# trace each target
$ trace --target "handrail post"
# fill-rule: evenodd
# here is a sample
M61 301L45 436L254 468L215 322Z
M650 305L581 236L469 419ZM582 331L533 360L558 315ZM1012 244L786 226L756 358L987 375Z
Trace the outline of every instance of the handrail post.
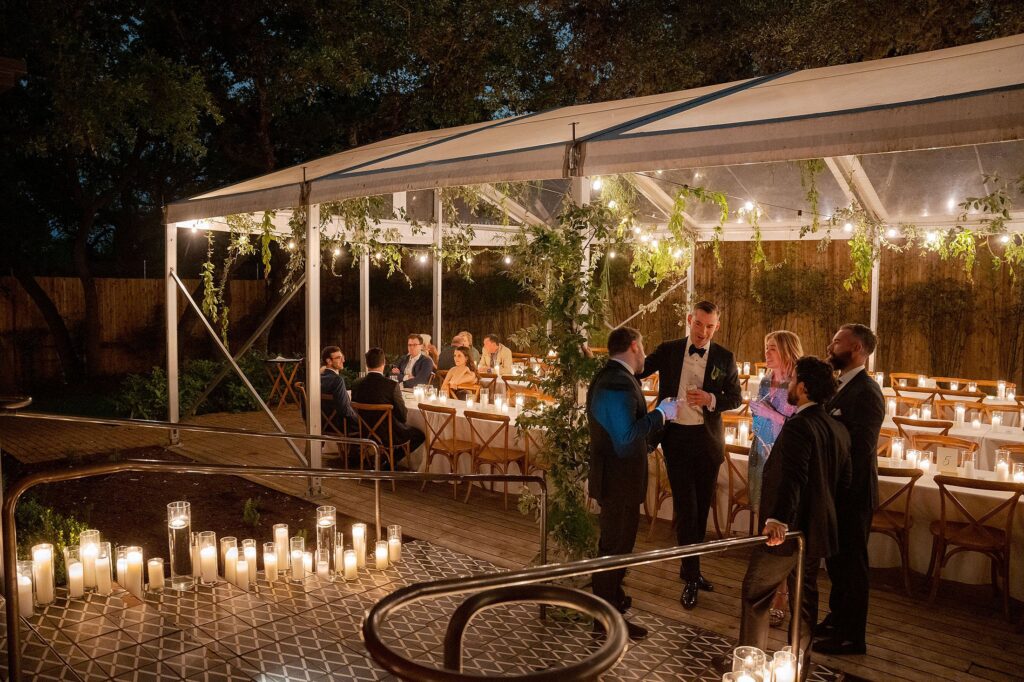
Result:
M796 671L795 680L801 680L802 651L800 639L801 635L802 603L802 596L804 577L804 563L806 559L806 542L804 537L802 533L796 537L797 544L797 562L793 590L795 606L791 607L790 644L796 660ZM812 614L813 618L817 614Z

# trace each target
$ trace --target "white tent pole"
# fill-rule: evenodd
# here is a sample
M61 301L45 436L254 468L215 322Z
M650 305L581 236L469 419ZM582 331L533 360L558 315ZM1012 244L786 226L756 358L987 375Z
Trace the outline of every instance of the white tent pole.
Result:
M438 188L434 192L434 214L435 218L434 235L434 242L435 250L433 261L433 335L432 342L436 348L441 348L442 320L442 302L443 260L441 256L443 209L441 198L442 189Z
M695 264L697 253L696 243L692 250L690 261L687 270L687 290L686 309L690 310L694 302L695 292ZM687 336L689 336L690 331L688 322L685 326Z
M367 370L365 355L369 351L370 297L370 265L368 247L366 247L359 259L359 346L361 370L364 374Z
M177 224L167 222L167 212L165 207L164 212L165 244L165 316L168 394L168 421L176 423L180 420L179 392L179 382L177 286L171 274L177 267ZM180 433L175 430L170 432L170 444L175 445L180 442Z
M321 412L320 365L321 330L320 319L320 235L319 226L320 208L318 204L310 204L307 199L305 204L306 220L306 285L305 289L306 347L307 427L307 433L312 436L321 436ZM317 440L308 441L310 468L322 468L322 442ZM310 495L320 495L320 479L313 477L310 481Z
M873 261L871 274L870 287L870 327L877 334L878 330L879 316L880 274L880 265L881 255L879 251L879 256ZM875 366L876 353L873 353L869 356L867 369L874 372Z

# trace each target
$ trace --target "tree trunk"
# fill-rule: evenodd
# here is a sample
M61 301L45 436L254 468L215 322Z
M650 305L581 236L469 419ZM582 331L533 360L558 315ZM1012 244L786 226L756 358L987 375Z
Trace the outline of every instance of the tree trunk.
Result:
M15 277L38 308L44 319L53 338L58 360L60 362L64 384L80 379L82 374L82 365L76 352L68 329L54 302L27 268L15 266L14 271Z
M89 238L95 219L95 213L82 217L73 245L73 262L76 274L81 282L84 299L83 351L84 361L84 376L93 377L98 374L101 350L100 300L97 286L89 264Z

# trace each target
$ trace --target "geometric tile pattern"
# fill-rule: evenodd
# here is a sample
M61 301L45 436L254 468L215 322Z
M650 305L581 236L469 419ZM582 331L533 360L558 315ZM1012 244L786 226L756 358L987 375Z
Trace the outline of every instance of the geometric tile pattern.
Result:
M186 593L169 590L147 596L142 602L123 592L106 597L93 594L71 601L59 587L57 601L22 622L23 660L28 679L90 682L94 680L195 680L207 682L302 680L394 680L368 657L359 634L366 609L389 592L412 583L499 570L493 564L420 541L403 544L402 562L384 571L364 570L357 581L328 583L311 576L302 584L259 581L258 590L246 593L227 583ZM471 673L499 676L560 667L586 657L595 648L589 625L563 618L538 619L538 607L516 603L480 612L465 633L464 669ZM635 609L630 617L650 630L647 640L630 645L621 661L603 677L607 680L721 680L708 666L713 658L735 646L726 637ZM454 596L419 603L392 613L383 635L389 644L412 658L441 667L442 643L448 618L462 598ZM6 629L0 618L0 679L6 679ZM836 675L819 666L811 671L812 682L830 682Z

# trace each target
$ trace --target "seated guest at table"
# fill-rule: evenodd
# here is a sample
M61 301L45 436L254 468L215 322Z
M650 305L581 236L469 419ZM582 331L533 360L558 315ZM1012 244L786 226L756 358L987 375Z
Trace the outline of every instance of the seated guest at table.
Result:
M468 342L465 338L463 333L460 332L453 337L451 344L447 346L440 351L437 363L437 369L446 371L451 369L455 366L454 355L455 350L460 347L468 347Z
M749 451L748 466L748 488L750 504L755 511L760 506L762 473L775 441L785 422L797 409L788 403L788 389L796 361L803 355L802 345L798 336L789 330L772 331L765 336L764 348L767 371L760 383L756 399L748 404L752 416L753 438ZM770 611L770 624L778 628L784 620L788 601L788 588L784 583L780 588Z
M458 398L464 399L467 393L465 389L477 386L478 378L475 372L475 366L470 357L468 348L461 346L454 351L455 366L448 371L441 388L443 392L453 391Z
M432 339L431 335L420 333L423 344L422 352L428 356L433 362L436 368L439 354L437 347L433 345L431 341Z
M400 357L396 366L391 370L392 378L400 382L405 388L411 388L417 385L429 383L431 375L434 370L434 362L423 351L423 340L420 334L409 334L407 341L408 353Z
M468 330L463 330L458 333L465 339L465 343L461 344L469 348L470 352L471 358L476 365L479 365L481 358L480 352L474 347L473 336Z
M802 357L795 363L795 378L789 384L788 401L797 407L795 414L783 425L764 469L760 507L766 544L757 546L752 552L742 587L742 610L739 644L766 649L768 644L769 608L780 584L788 581L792 590L798 557L795 540L784 540L788 531L803 531L806 541L802 592L790 601L801 619L800 649L803 653L804 679L810 666L809 646L818 608L817 574L821 559L836 555L840 549L840 529L836 510L846 496L852 477L849 435L844 427L826 413L824 406L836 391L836 381L828 364L816 357Z
M345 359L343 354L338 346L327 346L322 350L321 385L321 393L332 395L334 403L334 416L332 420L332 424L336 430L343 434L354 433L357 429L356 413L351 409L351 402L344 378L341 374Z
M352 390L352 402L376 405L392 405L392 426L395 446L408 442L410 452L414 451L426 440L423 432L407 424L408 414L399 384L385 377L383 373L386 362L386 356L381 348L371 348L365 355L367 369L367 375L355 383ZM370 424L376 423L376 413L368 413L362 418ZM395 456L396 462L404 455L403 451L396 449Z
M512 373L512 357L511 350L500 343L500 338L494 334L489 334L485 336L483 343L483 351L479 365L479 371L484 372L494 372L497 367L502 375L508 375Z

